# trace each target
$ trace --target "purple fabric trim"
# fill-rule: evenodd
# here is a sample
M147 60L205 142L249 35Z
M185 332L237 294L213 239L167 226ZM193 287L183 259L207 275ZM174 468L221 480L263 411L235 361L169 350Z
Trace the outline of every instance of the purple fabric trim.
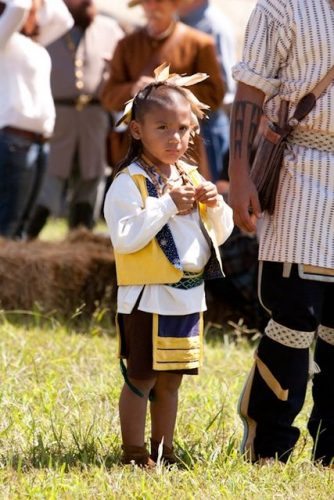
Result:
M200 323L200 313L195 313L191 314L179 316L169 315L163 315L159 314L158 333L158 337L180 338L184 338L195 337L199 335Z

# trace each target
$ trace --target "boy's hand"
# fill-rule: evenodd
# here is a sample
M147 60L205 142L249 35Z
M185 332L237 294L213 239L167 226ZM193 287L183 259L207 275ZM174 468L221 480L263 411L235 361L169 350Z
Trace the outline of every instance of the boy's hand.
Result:
M169 191L169 194L177 207L179 212L184 212L192 209L195 202L195 188L190 185L181 185L183 186L178 186Z
M218 193L216 185L208 181L204 181L203 183L196 188L196 201L205 204L209 207L214 207L218 205Z

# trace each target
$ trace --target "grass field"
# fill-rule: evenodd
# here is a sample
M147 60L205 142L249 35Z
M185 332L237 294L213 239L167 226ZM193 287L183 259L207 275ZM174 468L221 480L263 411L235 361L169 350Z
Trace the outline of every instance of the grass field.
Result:
M123 467L118 465L120 444L117 403L121 382L116 355L116 340L108 326L107 315L102 312L88 324L72 321L59 324L56 320L42 318L36 313L29 315L2 314L0 324L1 344L0 363L1 391L0 456L0 499L44 498L57 499L124 499L204 499L218 498L267 499L323 499L334 498L334 472L313 466L309 460L311 444L305 429L306 414L310 402L297 420L303 432L292 462L283 467L277 464L260 468L246 463L237 451L242 429L236 413L237 400L246 374L251 364L251 348L246 340L237 345L219 341L206 343L205 363L200 376L186 378L181 389L179 414L176 433L176 450L186 465L183 470L159 468L153 472L145 472L131 466Z
M179 499L334 499L334 472L314 466L310 461L311 442L305 429L307 416L311 404L309 393L306 406L296 422L303 431L291 462L285 466L278 464L262 467L249 465L240 455L238 449L242 434L242 426L236 411L237 401L244 381L252 362L253 345L243 339L236 344L227 336L206 338L204 367L198 377L186 377L180 391L180 405L175 439L177 453L184 463L184 468L168 470L160 465L154 472L147 472L131 466L123 467L119 466L120 444L118 413L118 396L122 382L116 357L117 344L108 310L98 311L89 323L75 316L66 321L44 316L37 311L24 314L0 312L0 410L0 499ZM62 239L66 233L66 226L62 220L49 222L42 234L42 239ZM105 226L101 223L95 230L105 232Z

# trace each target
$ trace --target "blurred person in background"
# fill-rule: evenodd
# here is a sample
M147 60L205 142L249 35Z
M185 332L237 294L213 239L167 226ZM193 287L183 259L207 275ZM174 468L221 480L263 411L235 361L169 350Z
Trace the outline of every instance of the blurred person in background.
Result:
M0 236L11 238L19 237L23 222L27 218L38 192L45 168L48 151L47 142L53 132L55 112L50 85L51 60L44 47L70 29L73 23L73 19L62 0L7 0L0 2L0 135Z
M182 22L214 37L215 43L219 63L222 76L226 84L226 93L220 107L210 113L207 120L203 122L201 127L205 143L206 151L212 180L216 181L222 178L223 174L223 170L227 172L228 161L229 139L229 121L230 107L234 97L235 87L235 83L232 76L232 66L236 63L235 52L235 41L233 32L230 21L226 18L221 9L212 4L211 0L184 0L180 5L178 11Z
M99 96L102 83L106 75L106 60L110 60L115 47L123 33L116 21L106 16L98 15L94 0L64 0L74 19L74 27L47 48L52 60L51 85L56 108L56 120L54 134L51 141L47 171L34 213L28 226L27 235L30 240L37 237L47 220L50 214L59 214L64 201L64 192L70 193L69 210L69 225L71 229L81 225L91 229L96 218L99 214L104 191L106 163L106 139L109 126L108 115L101 105Z
M130 7L140 4L144 10L146 20L146 24L123 38L117 45L110 67L110 76L102 92L102 102L110 112L119 112L124 108L124 104L130 99L142 88L153 80L153 69L165 62L170 64L170 73L189 74L200 72L210 74L209 78L192 89L196 97L210 106L211 111L217 110L221 104L225 91L225 85L218 62L213 38L178 21L177 16L178 9L183 0L134 0L128 3ZM126 153L129 142L128 134L123 131L114 131L111 150L114 166ZM196 148L194 152L200 159L200 168L204 176L211 178L208 168L204 147L201 141L197 140Z

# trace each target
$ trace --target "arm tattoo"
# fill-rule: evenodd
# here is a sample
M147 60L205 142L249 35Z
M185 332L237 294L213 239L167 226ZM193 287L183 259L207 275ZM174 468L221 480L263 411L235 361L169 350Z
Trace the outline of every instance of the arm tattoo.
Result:
M261 115L262 115L262 107L250 101L243 101L237 100L234 105L231 129L231 147L232 157L240 159L245 152L248 158L250 157L252 146L258 127Z

